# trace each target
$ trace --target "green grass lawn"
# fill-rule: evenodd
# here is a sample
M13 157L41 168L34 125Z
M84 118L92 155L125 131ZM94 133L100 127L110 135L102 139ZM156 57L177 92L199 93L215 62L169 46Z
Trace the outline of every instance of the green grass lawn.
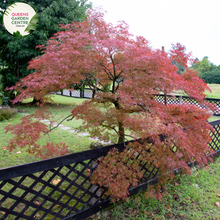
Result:
M1 148L0 155L0 161L1 159L0 168L2 168L22 164L39 160L40 159L35 157L27 153L25 149L17 149L10 152L7 150L3 150L7 145L8 142L12 137L11 133L5 133L4 128L9 124L7 123L15 124L19 123L19 119L25 115L23 114L30 114L34 112L38 107L31 105L28 102L32 100L27 100L19 106L14 106L23 113L18 113L15 117L7 121L0 122L0 150ZM87 136L80 136L74 133L72 133L67 130L62 130L61 128L57 128L47 135L42 137L39 142L43 144L47 142L52 141L56 143L61 142L65 142L68 147L69 145L69 151L70 153L88 150L90 143L94 142ZM71 98L60 96L53 96L53 98L56 103L54 104L49 104L46 106L50 109L54 116L53 121L59 122L61 119L70 114L71 110L78 104L82 103L84 101L81 99ZM71 121L61 123L65 126L68 126L74 129L82 123L82 121L76 120L74 119ZM16 153L20 151L22 153Z
M207 84L211 90L211 91L210 93L207 89L205 92L206 98L213 98L220 99L220 84ZM180 91L174 91L173 94L176 95L180 95L184 96L184 93Z
M213 98L220 99L220 85L218 84L208 84L209 88L212 90L211 94L209 91L207 91L205 93L207 96L207 98Z
M208 85L212 91L211 93L208 91L205 92L207 98L211 98L220 99L220 85L218 84L208 84ZM213 116L208 120L210 121L219 120L220 118L220 116Z
M53 94L52 99L54 102L53 104L47 104L46 107L52 112L53 116L53 120L57 122L60 122L62 119L71 114L71 110L76 106L82 103L85 99L76 98L72 98L59 95L54 95ZM19 110L29 113L33 113L37 108L38 107L28 104L33 100L31 99L27 99L29 100L25 100L24 104L18 107ZM62 122L63 125L68 126L74 129L75 128L82 124L82 121L74 119L70 121L66 121Z

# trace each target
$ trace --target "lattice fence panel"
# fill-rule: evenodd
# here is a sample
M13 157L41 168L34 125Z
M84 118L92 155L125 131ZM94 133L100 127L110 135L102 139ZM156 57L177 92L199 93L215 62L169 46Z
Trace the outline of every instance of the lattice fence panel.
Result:
M210 101L208 102L213 103L217 105L217 109L214 111L214 115L218 116L219 114L220 116L220 100L216 99L207 99L207 101Z
M106 188L90 184L87 174L95 169L98 164L97 164L96 160L89 160L81 162L56 168L11 179L5 180L0 183L0 219L61 219L67 216L71 216L96 204L106 201L108 198L104 193L106 192ZM140 182L142 183L151 179L157 175L157 169L148 163L142 162L141 166L144 176Z
M192 104L195 105L200 108L207 108L206 106L202 106L202 105L198 103L199 102L189 97L185 96L178 96L174 97L169 95L167 95L167 104L177 104L182 103L180 104L188 105ZM217 105L217 109L212 113L217 116L220 115L220 100L218 99L211 99L207 98L209 99L205 99L209 102ZM161 103L165 104L165 96L163 95L155 95L155 100L156 100Z
M185 96L173 96L167 95L167 104L179 104L179 103L187 105L192 104L193 104L201 108L206 108L205 106L201 106L197 101L189 97ZM68 96L80 98L92 98L92 90L88 89L83 90L85 91L80 92L79 90L74 90L76 91L69 92L69 90L63 90L63 94L64 96ZM216 104L218 109L212 113L215 115L220 115L220 99L207 99L208 102ZM156 100L161 103L165 104L165 99L164 95L155 95L155 100ZM57 92L56 94L61 95L61 92Z
M155 95L154 97L156 101L160 102L161 103L165 104L165 101L164 96Z
M158 173L158 169L153 165L150 163L142 161L141 164L141 169L143 173L143 176L141 180L140 179L140 183L143 183L148 181L156 177L157 173Z
M71 97L81 98L80 97L80 91L79 90L75 90L71 92Z
M167 96L167 104L178 104L179 102L179 98L177 97Z
M183 96L182 98L182 102L181 103L186 105L193 104L199 107L200 107L197 101L195 101L195 100L188 97Z
M92 94L93 94L91 89L85 89L84 92L84 98L92 98Z
M167 102L168 106L170 104L179 104L180 102L180 100L178 96L176 98L175 96L171 96L167 95L166 100L167 98ZM165 104L165 96L163 95L155 95L154 98L155 96L155 100L161 103Z
M216 125L213 127L213 131L210 132L210 135L212 139L210 143L209 144L209 145L212 149L216 151L220 150L220 125Z
M70 96L70 93L72 93L68 90L63 90L63 95L66 96Z
M89 160L89 161L77 163L28 175L3 181L0 184L0 218L3 219L61 219L67 216L72 215L97 203L106 200L106 196L104 195L105 189L103 188L91 185L87 175L89 171L94 169L93 160Z

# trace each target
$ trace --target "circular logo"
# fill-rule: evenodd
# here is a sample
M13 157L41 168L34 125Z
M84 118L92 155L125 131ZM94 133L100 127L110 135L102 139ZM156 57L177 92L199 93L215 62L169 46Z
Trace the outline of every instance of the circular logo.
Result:
M4 25L8 32L12 34L18 32L23 36L27 35L29 34L31 30L35 30L37 26L38 18L38 16L34 9L29 5L24 3L17 2L9 6L5 11L3 17L3 21Z

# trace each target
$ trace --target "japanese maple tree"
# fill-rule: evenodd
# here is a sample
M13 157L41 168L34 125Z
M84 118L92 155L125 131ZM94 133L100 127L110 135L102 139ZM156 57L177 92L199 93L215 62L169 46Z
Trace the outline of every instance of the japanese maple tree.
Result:
M153 50L146 39L140 36L135 38L130 34L126 23L120 22L115 26L104 21L102 12L90 11L86 20L82 22L75 22L61 27L66 30L59 32L47 42L47 46L38 46L42 49L43 55L30 61L29 68L35 71L12 87L20 93L13 102L21 102L24 98L33 97L44 101L50 98L50 93L66 89L73 89L75 84L81 86L85 84L93 90L93 97L82 104L73 109L70 116L84 121L83 125L79 129L88 131L92 137L97 137L103 141L124 142L128 136L136 141L129 144L123 152L112 151L103 159L91 178L94 183L109 187L108 193L119 198L127 197L127 189L130 184L136 185L142 174L139 167L140 158L158 168L162 176L175 167L181 167L184 172L190 172L187 162L192 163L196 161L201 164L207 163L206 154L211 154L212 150L207 146L210 139L209 132L211 128L207 121L210 115L209 109L214 108L206 102L204 92L209 87L198 77L196 72L188 68L187 63L190 59L190 55L185 52L185 47L180 44L173 45L171 50L167 53L161 50ZM30 128L36 132L30 132L27 139L18 128L24 126L25 119L18 126L10 126L6 129L17 135L10 143L10 150L17 145L23 147L34 144L30 139L36 141L40 136L34 133L47 133L49 129L36 123ZM164 104L157 101L155 94L171 94L175 91L182 91L197 101L200 106L207 107L202 109L194 105L174 104ZM175 60L186 68L182 75L177 74L177 67L173 64ZM62 144L63 150L58 153L66 152L66 146ZM37 117L33 114L27 118L39 118L39 112ZM36 146L38 156L40 147ZM16 142L22 135L22 141ZM31 148L31 152L35 153L35 148ZM172 172L169 172L169 177L173 176ZM50 149L53 145L49 143ZM129 163L131 157L133 162Z

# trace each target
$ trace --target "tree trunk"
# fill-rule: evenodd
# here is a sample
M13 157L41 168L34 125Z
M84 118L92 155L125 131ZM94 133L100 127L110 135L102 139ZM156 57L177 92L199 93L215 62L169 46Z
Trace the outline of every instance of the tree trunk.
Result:
M123 124L123 119L122 121L118 121L118 134L119 132L118 136L119 134L118 139L118 143L120 143L124 142L125 136L125 132ZM121 109L120 108L120 105L118 100L117 100L113 102L114 105L117 110Z
M119 143L124 142L125 136L125 132L124 127L122 122L118 122L119 133L118 142Z
M95 88L93 91L92 89L92 99L94 99L96 92Z

